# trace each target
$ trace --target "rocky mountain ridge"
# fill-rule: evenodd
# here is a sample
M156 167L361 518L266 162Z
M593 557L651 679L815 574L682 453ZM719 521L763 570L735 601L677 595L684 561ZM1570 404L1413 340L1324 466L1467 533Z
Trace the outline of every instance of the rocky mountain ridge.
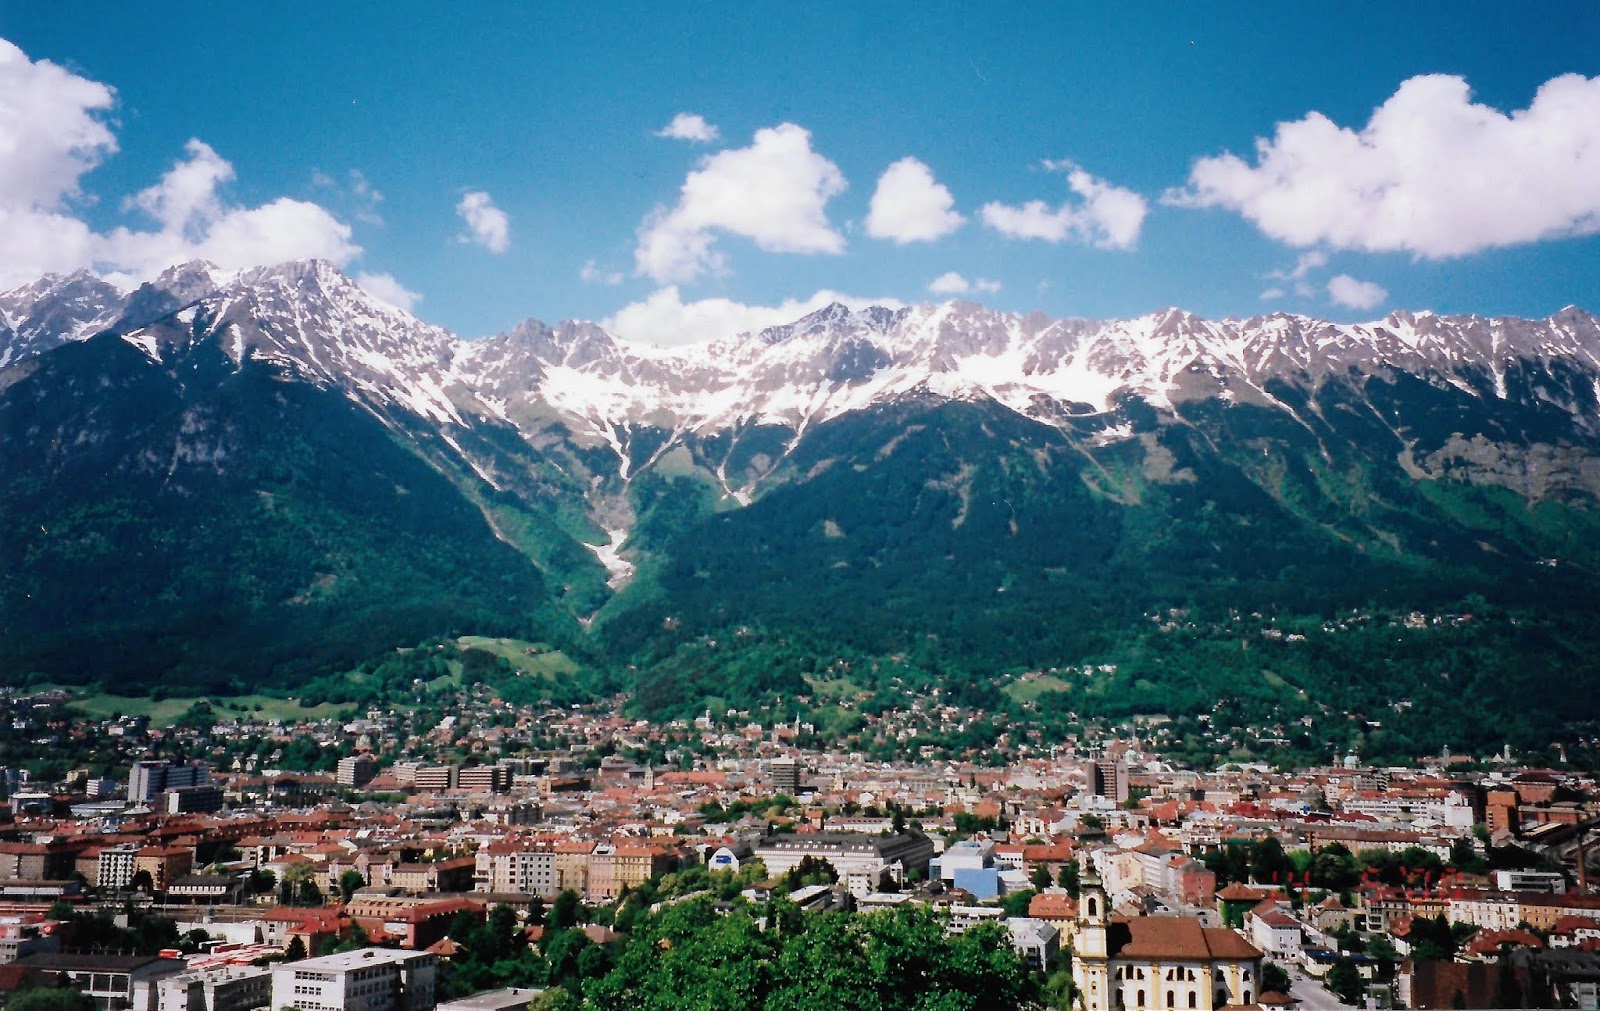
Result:
M1300 385L1396 369L1503 399L1512 395L1518 369L1547 364L1600 376L1600 319L1571 306L1543 320L1398 311L1368 324L1340 324L1284 313L1212 321L1175 308L1127 320L1097 321L1005 313L967 302L855 311L835 303L787 325L672 349L624 341L589 323L570 321L551 326L531 318L505 334L467 341L379 301L324 261L302 261L226 275L205 263L180 264L133 293L125 293L85 272L51 277L0 295L0 366L113 327L154 358L207 337L221 341L236 360L247 353L443 420L460 421L464 409L516 422L516 414L539 402L598 434L633 424L701 432L765 422L799 428L897 396L920 392L947 398L988 398L1037 420L1111 410L1119 396L1134 395L1160 408L1202 397L1273 402L1265 387L1276 380ZM1563 405L1582 412L1594 385Z

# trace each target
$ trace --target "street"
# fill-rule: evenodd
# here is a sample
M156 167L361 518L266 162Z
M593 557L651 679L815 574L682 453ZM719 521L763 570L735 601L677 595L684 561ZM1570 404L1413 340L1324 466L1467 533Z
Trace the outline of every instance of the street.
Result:
M1303 1011L1328 1011L1349 1007L1340 1002L1338 998L1324 987L1320 982L1308 976L1294 964L1278 963L1289 972L1291 979L1290 996L1299 1001L1299 1008Z

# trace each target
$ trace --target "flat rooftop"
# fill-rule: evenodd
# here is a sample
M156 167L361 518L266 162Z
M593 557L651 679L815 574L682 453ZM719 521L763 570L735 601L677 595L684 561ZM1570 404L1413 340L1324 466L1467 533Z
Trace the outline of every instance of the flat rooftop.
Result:
M299 971L304 970L330 972L335 972L376 965L403 962L426 956L426 952L372 947L300 960L296 962L282 964L276 967Z

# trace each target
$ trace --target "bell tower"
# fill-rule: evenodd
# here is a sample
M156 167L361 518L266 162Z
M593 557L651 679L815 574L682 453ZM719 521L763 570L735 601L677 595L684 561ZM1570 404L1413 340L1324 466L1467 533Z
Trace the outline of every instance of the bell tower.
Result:
M1107 925L1109 914L1106 892L1092 862L1084 859L1078 904L1077 929L1073 959L1073 974L1083 1011L1108 1011L1114 1006L1107 939Z

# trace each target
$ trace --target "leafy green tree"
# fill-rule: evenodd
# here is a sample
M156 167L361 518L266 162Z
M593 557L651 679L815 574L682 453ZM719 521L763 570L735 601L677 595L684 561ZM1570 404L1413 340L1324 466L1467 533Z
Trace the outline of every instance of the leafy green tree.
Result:
M94 998L72 987L38 987L20 991L11 996L5 1005L6 1011L94 1011L96 1004Z
M1263 992L1272 992L1288 994L1292 981L1289 972L1273 962L1264 961L1261 972L1261 987Z
M785 892L792 892L803 887L820 884L832 884L839 880L838 872L828 859L806 855L786 872L783 879Z
M295 962L305 959L308 954L305 943L299 935L294 935L285 951L284 962Z
M360 871L353 868L342 873L338 879L339 889L344 901L349 902L353 897L355 892L367 884L365 877Z
M561 892L551 906L546 923L548 930L558 931L575 927L578 922L578 912L581 905L581 897L574 891L569 889Z
M1072 898L1077 899L1080 893L1080 868L1075 860L1062 865L1058 873L1057 884L1065 889Z
M1327 975L1327 986L1343 1003L1352 1005L1358 1002L1363 992L1363 983L1358 969L1354 961L1347 957L1341 957L1334 962Z
M1251 850L1250 865L1250 872L1252 879L1259 883L1279 883L1288 881L1287 875L1293 870L1293 864L1285 854L1281 844L1275 836L1270 835L1255 843Z
M1333 891L1343 891L1353 887L1360 879L1360 868L1355 858L1346 847L1338 843L1333 843L1318 850L1312 858L1309 870L1312 886Z
M1030 877L1030 882L1036 891L1042 891L1052 886L1052 877L1047 866L1042 863L1037 865Z
M1023 889L1003 895L999 903L1009 916L1015 917L1026 916L1030 903L1036 892L1031 889Z

